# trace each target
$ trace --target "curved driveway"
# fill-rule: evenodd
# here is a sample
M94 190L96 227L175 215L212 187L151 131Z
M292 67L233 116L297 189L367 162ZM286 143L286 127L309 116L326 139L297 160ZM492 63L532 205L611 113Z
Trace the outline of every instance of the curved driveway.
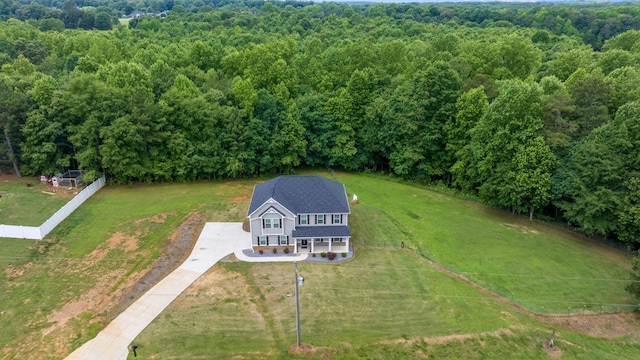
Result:
M68 356L66 360L81 360L112 359L123 360L128 356L128 347L143 329L147 326L179 295L204 273L216 263L233 252L240 261L300 261L306 259L307 254L295 257L247 257L241 250L250 248L251 244L250 234L242 230L242 223L206 223L188 259L176 269L143 295L115 319L93 339L83 345Z

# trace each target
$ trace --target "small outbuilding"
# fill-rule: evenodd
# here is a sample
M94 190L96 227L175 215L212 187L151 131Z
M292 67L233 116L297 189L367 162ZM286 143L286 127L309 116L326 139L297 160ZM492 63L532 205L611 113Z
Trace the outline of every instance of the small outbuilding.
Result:
M63 187L70 187L77 188L83 186L82 176L85 172L81 170L70 170L65 173L56 175L53 179L53 185Z

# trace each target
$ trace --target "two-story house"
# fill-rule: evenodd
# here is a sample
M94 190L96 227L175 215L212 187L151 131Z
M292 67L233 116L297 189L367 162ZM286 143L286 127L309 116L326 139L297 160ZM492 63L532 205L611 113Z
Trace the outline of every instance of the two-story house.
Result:
M349 251L350 229L348 225L349 203L344 185L320 176L281 176L255 186L247 215L249 219L253 250L268 250L274 248L288 248L295 253L300 252L309 252L313 253L330 252L340 253Z

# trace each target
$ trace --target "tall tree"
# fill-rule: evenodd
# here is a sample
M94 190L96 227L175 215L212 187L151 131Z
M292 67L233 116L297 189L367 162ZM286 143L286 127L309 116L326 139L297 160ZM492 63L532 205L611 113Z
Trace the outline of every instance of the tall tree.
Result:
M594 129L608 122L610 118L608 107L610 97L611 87L599 68L589 72L579 69L567 79L569 92L575 101L576 106L575 115L579 124L579 128L578 132L580 137L586 136Z
M452 164L454 164L458 161L463 161L464 156L460 153L471 140L471 131L487 110L489 105L487 97L484 91L484 86L472 89L462 94L456 101L456 115L445 124L445 130L447 135L446 152L449 157ZM471 187L468 180L462 179L454 179L454 183L469 190ZM457 165L467 167L461 163Z
M513 198L513 204L517 209L529 209L529 219L533 221L533 215L535 210L547 205L551 199L552 195L552 183L551 179L552 173L557 164L557 160L542 138L538 136L533 138L525 144L517 148L514 159L516 171Z
M118 180L123 182L126 181L144 180L149 167L147 161L144 139L142 134L144 130L140 125L131 120L128 114L113 121L110 125L100 129L101 144L99 146L101 158L102 166L106 172L116 175Z
M512 211L539 207L551 194L550 183L551 171L555 163L555 159L541 138L537 137L536 132L542 127L540 98L541 90L537 84L518 81L505 81L500 83L500 95L493 101L477 124L471 131L471 140L460 152L460 157L453 169L456 177L464 180L467 188L471 185L477 186L479 195L491 205L512 209Z
M26 78L31 74L17 72L13 77L5 76L0 75L0 131L2 131L2 140L0 144L0 151L3 151L11 163L17 176L21 178L20 165L20 153L18 152L21 139L20 129L24 124L26 120L28 112L33 105L32 99L28 92L31 81ZM13 65L20 67L18 63L25 62L29 64L25 58L21 57ZM7 70L8 64L3 67L3 72Z
M499 50L501 58L501 66L506 69L511 76L520 79L525 79L534 73L541 64L541 53L528 38L524 38L515 34L502 37L499 42Z
M335 138L335 124L330 116L325 113L324 104L324 100L321 95L311 92L298 98L297 107L299 111L301 124L305 129L304 138L307 144L304 163L313 166L319 165L324 166L329 165L331 160L331 148L333 148L333 142Z
M554 76L547 76L541 79L540 84L543 90L543 94L541 100L543 108L542 118L544 124L540 131L546 142L552 150L559 152L568 147L577 136L578 125L573 114L576 108L575 103L573 99L562 82Z
M460 93L461 85L458 75L447 63L437 62L423 71L416 73L411 81L397 88L391 99L386 113L383 128L384 140L389 152L390 165L396 174L436 178L441 177L446 173L451 165L447 161L444 151L445 147L446 137L444 126L453 116L455 112L455 102Z

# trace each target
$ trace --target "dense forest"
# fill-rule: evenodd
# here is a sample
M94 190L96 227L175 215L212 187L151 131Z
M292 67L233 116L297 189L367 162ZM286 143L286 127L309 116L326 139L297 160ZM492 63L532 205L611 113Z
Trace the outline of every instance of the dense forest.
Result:
M640 239L640 7L622 4L603 6L596 4L390 4L352 5L329 3L238 1L32 1L0 0L0 129L0 166L26 175L53 174L69 169L83 169L88 181L104 174L113 182L157 182L270 175L289 172L298 166L327 166L351 170L388 173L410 180L439 183L475 195L488 204L511 211L561 220L590 235L600 235L638 247ZM136 11L138 16L121 21L117 18Z

